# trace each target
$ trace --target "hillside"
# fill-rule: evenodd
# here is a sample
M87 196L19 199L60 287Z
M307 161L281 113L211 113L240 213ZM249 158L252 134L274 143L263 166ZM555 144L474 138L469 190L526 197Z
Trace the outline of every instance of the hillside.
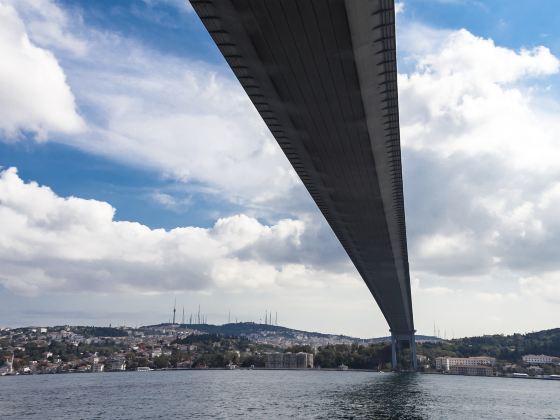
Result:
M339 334L330 334L292 329L287 327L249 322L242 322L240 323L230 323L221 325L203 324L178 324L174 328L184 328L198 331L202 333L229 336L244 336L257 341L263 341L274 342L274 338L287 341L286 345L301 344L373 344L390 342L391 338L389 337L369 338L365 339ZM417 342L431 341L436 342L440 340L436 337L417 335ZM162 327L170 327L170 324L161 324L147 327L147 328Z
M444 341L437 343L425 343L421 345L421 351L426 355L431 357L447 355L452 356L462 356L466 357L484 355L495 357L500 360L514 362L520 360L522 355L527 354L544 354L556 356L560 356L560 328L552 329L524 334L502 335L489 335L474 337L469 337Z

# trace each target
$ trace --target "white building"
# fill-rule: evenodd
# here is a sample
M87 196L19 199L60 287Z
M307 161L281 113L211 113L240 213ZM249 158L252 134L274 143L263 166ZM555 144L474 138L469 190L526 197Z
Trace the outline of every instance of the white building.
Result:
M522 359L525 364L549 364L560 363L560 358L552 356L544 355L543 354L539 355L527 354L529 355L524 355L523 354Z
M482 356L478 357L470 357L466 358L450 357L436 357L436 369L449 371L453 366L494 366L496 358L491 357Z

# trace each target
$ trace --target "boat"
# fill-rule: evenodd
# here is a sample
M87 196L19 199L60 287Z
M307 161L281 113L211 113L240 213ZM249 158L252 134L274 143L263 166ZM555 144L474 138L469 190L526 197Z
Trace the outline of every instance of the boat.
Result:
M154 370L148 367L137 367L136 371L141 372L146 372Z

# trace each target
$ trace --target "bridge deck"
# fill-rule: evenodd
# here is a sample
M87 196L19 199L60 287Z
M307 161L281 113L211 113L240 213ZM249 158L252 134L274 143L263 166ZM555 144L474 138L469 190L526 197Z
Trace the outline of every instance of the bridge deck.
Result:
M190 0L220 50L347 252L376 300L393 332L400 335L414 331L412 311L404 213L398 113L397 81L393 0Z

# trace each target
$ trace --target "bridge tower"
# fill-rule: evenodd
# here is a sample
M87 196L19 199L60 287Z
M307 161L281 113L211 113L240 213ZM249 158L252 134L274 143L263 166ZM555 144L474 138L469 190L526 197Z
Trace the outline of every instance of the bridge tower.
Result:
M399 333L391 331L391 354L392 370L398 370L398 362L399 350L403 351L402 350L402 342L408 342L409 347L410 361L409 369L413 371L417 371L417 358L416 351L415 330L411 333Z

